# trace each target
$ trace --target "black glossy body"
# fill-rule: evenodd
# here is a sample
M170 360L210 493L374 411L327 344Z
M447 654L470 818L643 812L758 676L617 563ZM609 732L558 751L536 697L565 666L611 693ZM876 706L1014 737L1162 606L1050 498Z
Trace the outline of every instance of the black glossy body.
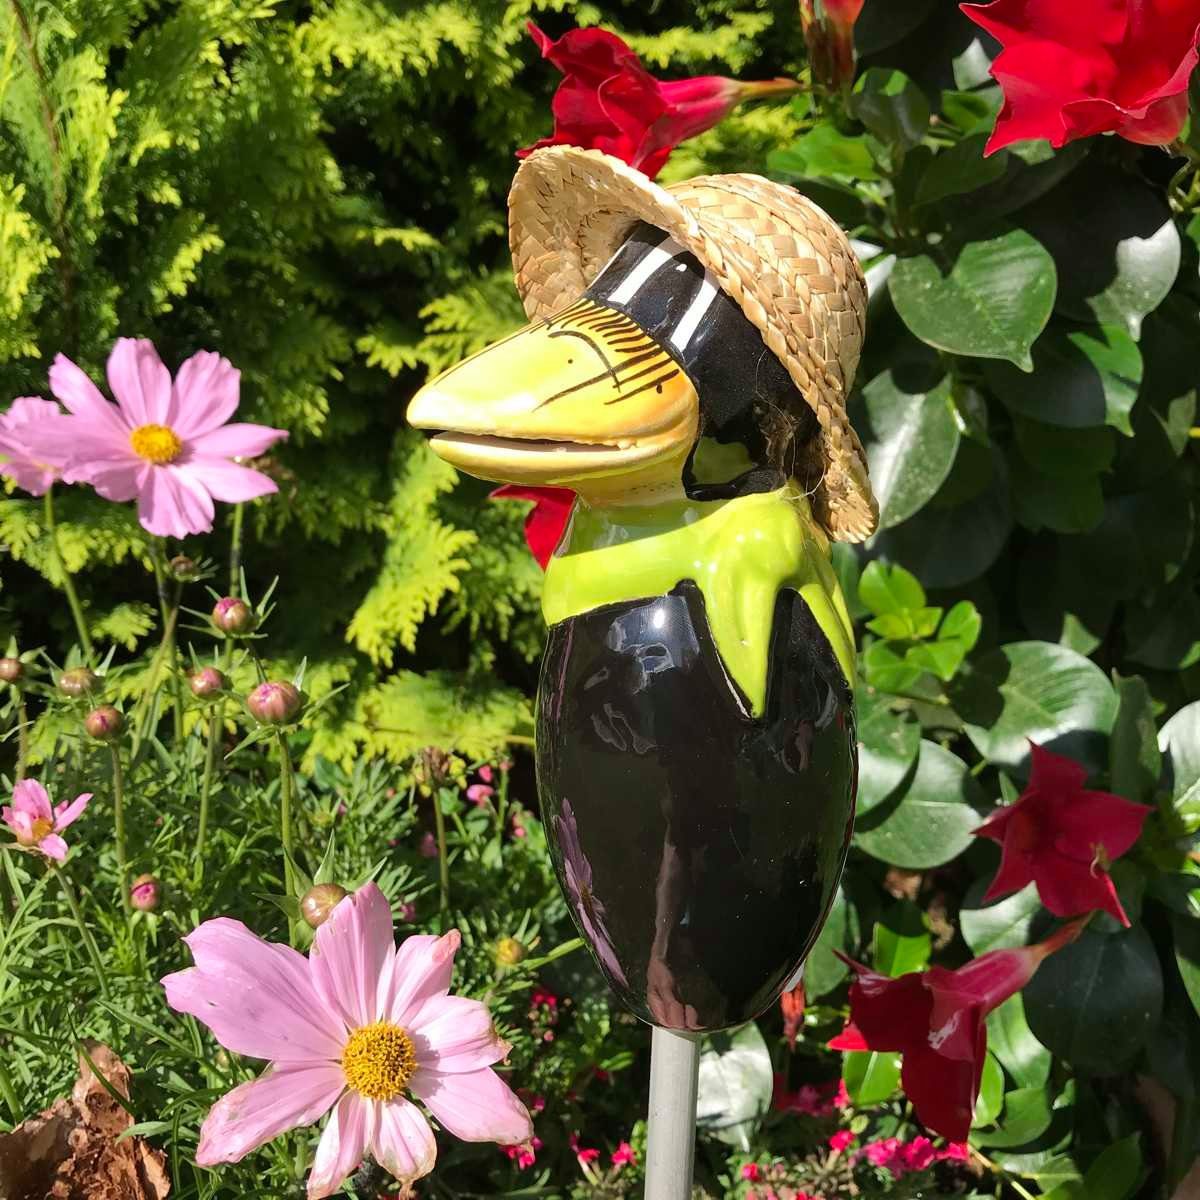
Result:
M668 595L598 608L551 627L540 680L536 736L539 791L556 870L577 923L616 993L642 1019L671 1029L712 1030L739 1025L767 1008L791 980L819 932L839 878L849 841L857 780L852 694L826 639L797 592L782 591L776 607L764 714L755 721L725 671L710 634L699 588L686 581Z

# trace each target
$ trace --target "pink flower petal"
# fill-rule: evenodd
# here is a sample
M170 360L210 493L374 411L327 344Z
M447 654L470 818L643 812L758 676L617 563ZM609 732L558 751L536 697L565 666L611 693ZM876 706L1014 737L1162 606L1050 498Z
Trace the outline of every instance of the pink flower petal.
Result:
M58 834L51 833L42 838L37 844L37 849L49 858L59 863L65 862L68 852L68 845Z
M189 444L196 454L208 458L254 458L264 453L275 443L288 437L287 431L250 423L233 423L188 438Z
M374 1105L374 1127L370 1141L371 1154L379 1164L401 1183L407 1183L428 1174L435 1166L437 1152L436 1141L428 1121L416 1106L402 1098Z
M64 802L54 808L54 826L56 831L61 831L73 824L83 812L92 798L93 793L82 793L69 803Z
M493 1141L503 1144L517 1144L533 1136L532 1122L526 1108L492 1069L456 1074L446 1074L426 1068L418 1068L410 1082L410 1090L424 1102L442 1125L453 1135L467 1141Z
M278 492L277 485L271 478L260 472L219 459L207 458L190 458L180 466L215 499L229 503L246 501Z
M112 393L134 427L149 424L173 425L174 417L170 373L162 362L152 342L146 339L121 338L117 341L108 359L107 376Z
M147 466L139 478L138 509L139 522L154 535L178 538L211 530L215 511L210 495L194 481L189 481L182 470L174 467Z
M314 986L330 1010L338 1012L350 1028L371 1024L380 1017L377 1001L378 985L385 968L392 960L395 948L390 907L386 898L374 882L365 885L339 903L325 922L317 931L309 959Z
M272 1065L256 1080L238 1086L216 1102L202 1125L196 1161L201 1167L237 1162L252 1151L288 1130L314 1123L335 1104L346 1083L338 1065L323 1062L282 1066Z
M418 1064L447 1074L477 1071L490 1066L504 1058L511 1047L496 1034L488 1007L480 1002L457 996L437 996L428 1000L410 1018L406 1028L413 1041Z
M370 1114L367 1103L356 1092L348 1090L337 1105L321 1137L307 1186L308 1200L322 1200L338 1191L342 1183L361 1163L365 1154L369 1135Z
M55 358L49 372L49 382L51 391L75 417L85 418L91 426L98 430L107 430L114 435L127 437L131 427L118 408L106 400L92 381L75 363L60 354Z
M406 1028L416 1009L432 997L445 995L449 989L455 954L461 942L461 936L455 929L442 936L415 935L406 939L397 950L389 976L381 980L380 1005L381 1015Z
M100 496L111 501L126 502L137 497L140 489L139 480L145 463L131 455L128 460L116 462L81 462L70 467L64 474L64 481L70 483L86 483L92 486Z
M192 951L196 966L162 978L170 1007L191 1014L207 1026L222 1045L234 1052L283 1063L322 1059L339 1061L346 1038L346 1030L336 1013L327 1008L310 981L309 962L294 949L260 939L237 920L222 918L206 921L184 939Z
M240 373L225 357L213 351L201 351L186 360L179 368L174 383L176 417L175 430L182 438L193 439L226 423L239 405Z
M27 779L15 785L12 796L12 806L16 811L28 813L34 818L52 821L54 816L48 793L42 784L35 780Z

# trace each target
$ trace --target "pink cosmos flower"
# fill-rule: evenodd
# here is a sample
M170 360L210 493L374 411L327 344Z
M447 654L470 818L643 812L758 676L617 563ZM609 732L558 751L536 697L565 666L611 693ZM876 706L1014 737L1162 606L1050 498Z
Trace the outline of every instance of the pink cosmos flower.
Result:
M240 1085L217 1102L203 1123L196 1160L202 1167L237 1161L278 1135L332 1114L321 1137L308 1183L308 1200L334 1195L369 1150L378 1163L404 1184L427 1174L434 1166L437 1145L427 1119L404 1093L420 1099L449 1133L464 1140L523 1143L534 1135L528 1113L492 1068L510 1048L496 1034L484 1003L447 994L460 933L412 936L395 946L389 902L373 882L342 900L317 932L308 958L285 945L265 942L236 920L220 918L204 922L186 938L196 965L162 979L170 1006L196 1016L229 1051L271 1061L259 1079Z
M72 414L62 418L61 432L52 427L31 440L31 448L39 455L53 454L66 438L72 452L63 473L64 481L89 483L104 498L120 502L137 498L140 523L152 534L179 538L212 530L215 501L242 502L277 491L277 485L264 474L236 464L232 459L257 457L288 433L255 424L227 423L239 404L240 372L216 352L200 351L182 364L174 382L150 340L119 339L109 357L106 376L117 404L110 404L81 369L60 353L50 369L50 389Z
M19 397L13 401L8 411L0 416L0 453L8 458L0 467L0 473L12 479L19 487L35 496L42 496L57 479L67 458L63 424L67 419L58 405L50 401L28 397ZM40 431L56 431L55 437L36 454L32 447L31 436Z
M0 817L15 835L20 846L36 850L57 863L65 861L68 851L67 842L59 835L83 813L92 797L92 793L79 794L73 801L52 807L49 795L41 783L28 779L16 784L12 796L12 805L3 807Z
M612 1154L611 1159L613 1165L620 1166L636 1163L637 1159L636 1154L631 1145L626 1141L621 1141L617 1148Z

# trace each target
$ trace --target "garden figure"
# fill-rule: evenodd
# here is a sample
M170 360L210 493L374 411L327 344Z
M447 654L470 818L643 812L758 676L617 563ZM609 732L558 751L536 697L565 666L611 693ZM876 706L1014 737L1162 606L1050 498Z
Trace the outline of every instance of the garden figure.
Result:
M694 1032L737 1026L761 1012L795 981L834 895L850 836L856 779L852 630L829 557L829 537L855 542L870 534L877 518L863 456L844 409L863 338L865 287L846 236L821 210L791 188L749 175L713 176L664 188L603 153L558 146L534 152L519 168L510 198L510 232L517 284L533 323L437 377L414 398L408 415L443 459L482 478L523 486L570 488L578 495L564 536L547 564L543 608L549 627L537 713L537 778L555 867L576 921L614 991L640 1018L666 1029Z

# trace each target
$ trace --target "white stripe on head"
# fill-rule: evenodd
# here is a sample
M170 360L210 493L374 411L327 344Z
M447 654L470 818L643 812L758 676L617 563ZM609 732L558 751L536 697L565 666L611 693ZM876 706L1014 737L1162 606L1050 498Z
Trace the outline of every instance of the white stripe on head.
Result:
M670 338L671 344L681 352L685 349L704 315L717 295L719 290L710 273L705 271L704 279L697 294L676 326Z
M668 236L664 241L653 247L622 282L618 288L607 297L609 302L620 304L628 303L638 291L655 272L672 258L687 251L682 246Z

